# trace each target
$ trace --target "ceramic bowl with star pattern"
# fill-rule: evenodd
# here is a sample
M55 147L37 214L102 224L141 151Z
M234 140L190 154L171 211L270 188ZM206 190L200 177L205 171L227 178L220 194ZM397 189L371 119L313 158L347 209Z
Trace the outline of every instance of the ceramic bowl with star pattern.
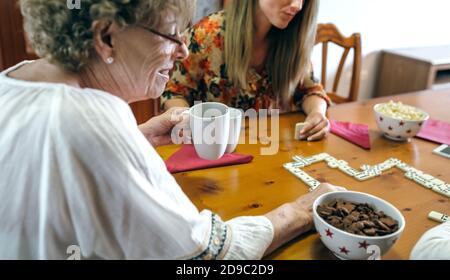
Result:
M391 140L398 141L407 141L411 138L418 134L424 123L429 119L429 115L425 112L417 108L410 106L403 106L415 111L419 117L417 119L413 120L402 119L401 117L394 117L382 112L381 108L387 105L387 103L382 103L374 106L374 112L376 121L379 128L383 133L385 137Z
M389 251L400 237L405 227L405 219L399 210L387 201L369 194L359 192L347 191L342 192L334 192L324 194L317 198L313 204L313 216L315 227L320 236L322 242L335 256L341 259L352 260L369 260L380 259L382 255ZM317 212L317 206L330 202L337 199L358 203L367 203L377 211L382 211L387 215L398 221L399 225L399 229L395 232L391 234L383 236L365 236L353 234L339 229L326 222Z

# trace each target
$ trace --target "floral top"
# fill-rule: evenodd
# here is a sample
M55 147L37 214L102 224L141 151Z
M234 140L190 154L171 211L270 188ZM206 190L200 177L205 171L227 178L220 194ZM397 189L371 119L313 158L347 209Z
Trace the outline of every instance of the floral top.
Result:
M251 68L247 74L248 88L241 90L235 87L227 77L224 55L225 12L221 11L206 17L184 32L190 53L186 60L176 63L165 91L161 99L162 106L168 99L179 98L185 98L191 106L197 101L220 102L229 106L246 110L252 108L256 110L277 108L276 98L268 75L266 71L258 73L255 69ZM324 98L329 106L330 102L323 88L314 77L312 69L311 74L297 86L290 102L292 111L300 109L305 98L314 95Z

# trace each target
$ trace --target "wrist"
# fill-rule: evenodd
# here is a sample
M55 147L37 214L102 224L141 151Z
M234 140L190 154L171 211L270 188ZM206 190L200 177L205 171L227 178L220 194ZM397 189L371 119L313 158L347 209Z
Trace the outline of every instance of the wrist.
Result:
M150 134L149 131L151 129L149 129L147 124L145 123L138 125L138 128L145 137L146 137Z
M323 116L325 116L327 111L327 110L326 106L316 105L318 106L314 106L308 110L307 115L314 114L319 114Z
M310 115L317 115L317 114L322 116L325 117L326 115L326 110L317 109L313 109L315 110L311 110L307 115L309 116Z
M155 147L155 143L152 140L153 136L151 131L152 131L151 127L152 126L147 123L142 123L144 124L138 125L138 128L150 144Z
M288 207L291 208L295 215L298 222L300 232L306 232L312 229L313 227L313 223L312 208L306 205L300 201L293 201L295 202L288 203Z
M316 96L309 96L305 101L304 99L303 108L304 112L308 115L315 113L319 113L323 115L326 115L326 110L327 112L328 105L326 101L320 97Z

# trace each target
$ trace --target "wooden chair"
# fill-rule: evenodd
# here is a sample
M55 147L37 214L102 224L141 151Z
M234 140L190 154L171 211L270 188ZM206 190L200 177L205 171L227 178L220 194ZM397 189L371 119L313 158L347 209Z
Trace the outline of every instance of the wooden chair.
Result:
M319 24L317 30L316 40L315 44L322 44L322 65L321 82L324 87L326 87L327 77L327 67L328 45L330 42L343 48L345 48L339 64L333 84L332 91L328 93L329 96L332 101L337 104L356 101L358 97L360 79L361 63L362 58L361 55L361 37L359 33L355 33L348 37L343 36L334 24L329 23L327 24ZM352 48L354 52L350 91L348 97L341 97L336 94L347 56Z
M0 2L0 72L16 64L21 61L29 59L35 59L37 58L33 51L27 45L25 39L22 23L22 18L19 7L17 4L17 0L4 0Z

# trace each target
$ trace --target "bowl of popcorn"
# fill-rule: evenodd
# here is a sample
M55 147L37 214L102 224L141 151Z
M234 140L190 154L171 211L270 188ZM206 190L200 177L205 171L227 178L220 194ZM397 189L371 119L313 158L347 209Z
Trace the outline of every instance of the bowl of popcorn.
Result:
M378 104L374 106L374 112L377 124L379 128L383 133L386 138L396 141L407 141L419 132L425 122L429 119L429 115L425 112L415 107L403 104L400 102L395 102L391 100L390 102Z
M349 191L337 192L327 193L317 198L313 204L313 216L315 227L320 236L321 241L334 255L340 259L349 260L377 260L391 248L400 237L405 227L405 219L399 210L387 201L369 194Z

